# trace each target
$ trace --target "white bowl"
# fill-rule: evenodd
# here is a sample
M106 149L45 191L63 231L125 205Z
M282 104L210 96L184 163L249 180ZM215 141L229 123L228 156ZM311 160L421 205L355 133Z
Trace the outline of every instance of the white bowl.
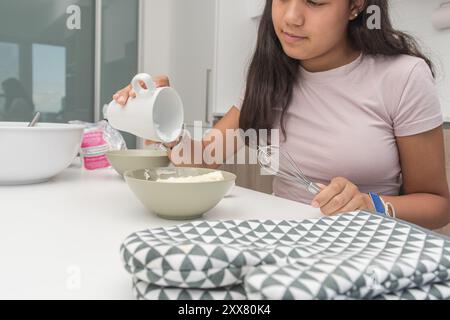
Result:
M8 122L0 122L0 185L18 185L39 183L47 181L67 168L75 158L78 152L82 141L84 126L80 125L62 124L40 123L31 128L27 127L28 123Z

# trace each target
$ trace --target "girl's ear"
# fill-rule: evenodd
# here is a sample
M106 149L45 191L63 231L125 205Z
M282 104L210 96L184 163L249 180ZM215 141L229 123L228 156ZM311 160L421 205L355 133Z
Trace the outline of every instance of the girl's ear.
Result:
M366 0L351 0L350 13L350 20L353 20L357 18L359 14L363 11L366 3Z

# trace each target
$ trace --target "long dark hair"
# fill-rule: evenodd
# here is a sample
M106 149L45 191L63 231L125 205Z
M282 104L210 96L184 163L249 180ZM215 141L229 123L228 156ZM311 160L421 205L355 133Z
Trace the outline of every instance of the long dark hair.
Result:
M285 140L286 138L284 119L285 115L292 98L293 88L298 81L299 61L286 55L275 32L272 19L272 0L267 0L259 27L256 48L248 72L244 100L240 114L240 128L244 130L253 129L272 129L276 121L280 121L280 127ZM421 52L417 43L414 38L407 34L393 29L389 14L388 0L366 0L361 14L349 23L348 30L348 35L352 45L364 54L393 56L403 54L419 57L425 60L434 75L434 68L432 62ZM377 5L381 12L381 29L369 29L366 24L370 15L367 11L368 6ZM275 116L281 111L281 116Z

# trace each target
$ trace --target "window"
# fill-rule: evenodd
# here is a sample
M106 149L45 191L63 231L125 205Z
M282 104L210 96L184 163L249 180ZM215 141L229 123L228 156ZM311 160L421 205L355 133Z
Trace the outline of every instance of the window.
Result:
M33 99L36 111L40 111L42 114L47 113L56 115L62 111L66 92L66 47L36 44L33 44L32 51L32 63L33 69L32 73L33 77Z
M2 115L5 110L5 94L1 85L6 80L12 78L19 79L19 49L17 44L5 42L0 42L0 97L0 121L3 119Z

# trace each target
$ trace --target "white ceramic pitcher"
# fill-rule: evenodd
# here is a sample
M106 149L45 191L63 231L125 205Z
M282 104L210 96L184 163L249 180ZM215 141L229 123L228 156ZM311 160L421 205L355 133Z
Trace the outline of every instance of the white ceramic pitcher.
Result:
M182 100L176 91L170 87L164 87L156 88L151 76L144 73L135 76L131 83L132 87L136 93L136 98L129 98L125 107L113 101L104 108L104 116L109 122L111 126L119 130L131 133L139 137L157 142L167 143L175 141L182 133L183 128L184 112ZM147 89L144 89L141 85L141 81L145 83Z

